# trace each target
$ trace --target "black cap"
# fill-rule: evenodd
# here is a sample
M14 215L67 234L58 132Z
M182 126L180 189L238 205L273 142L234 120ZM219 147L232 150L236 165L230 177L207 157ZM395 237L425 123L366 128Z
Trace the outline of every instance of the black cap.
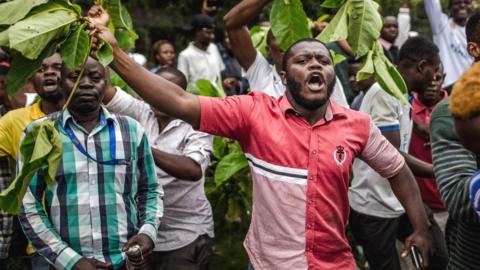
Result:
M211 29L215 29L215 24L214 20L210 16L202 14L197 14L199 15L195 15L191 23L191 25L194 31L197 31L203 28Z

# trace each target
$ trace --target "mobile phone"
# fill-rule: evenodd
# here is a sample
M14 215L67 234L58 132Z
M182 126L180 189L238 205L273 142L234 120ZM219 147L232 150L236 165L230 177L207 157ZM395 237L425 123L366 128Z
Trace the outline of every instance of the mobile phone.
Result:
M411 245L409 249L409 253L414 267L419 270L423 270L424 269L423 264L423 260L421 255L418 249L415 245Z

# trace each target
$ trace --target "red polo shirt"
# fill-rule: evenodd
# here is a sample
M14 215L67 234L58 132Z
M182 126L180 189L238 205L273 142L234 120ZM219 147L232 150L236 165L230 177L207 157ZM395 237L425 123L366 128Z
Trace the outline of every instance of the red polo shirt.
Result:
M253 178L253 208L251 225L244 244L255 270L269 269L355 269L355 264L345 232L349 211L347 191L353 159L358 156L386 178L396 175L404 164L404 159L372 123L368 115L347 109L330 101L325 117L312 126L294 110L285 96L276 99L260 93L254 93L249 95L228 97L223 99L204 97L200 97L201 113L200 129L206 132L223 136L238 140L248 159Z

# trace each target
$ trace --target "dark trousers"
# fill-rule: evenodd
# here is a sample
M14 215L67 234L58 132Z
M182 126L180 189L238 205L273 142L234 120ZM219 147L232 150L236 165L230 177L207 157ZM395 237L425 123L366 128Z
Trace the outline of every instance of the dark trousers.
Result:
M154 252L150 255L149 260L150 270L168 270L172 269L179 270L207 270L209 267L209 260L212 253L213 239L206 235L200 235L195 241L184 247L176 250L161 252Z
M371 270L401 270L398 254L395 243L396 239L403 242L413 231L412 227L406 214L399 217L390 219L386 218L381 218L362 214L351 209L350 218L350 225L352 233L355 239L362 247ZM429 214L429 219L432 224L431 230L434 240L435 255L429 261L431 266L427 269L442 270L446 269L448 261L448 256L446 250L444 237L438 225L433 219L433 215Z

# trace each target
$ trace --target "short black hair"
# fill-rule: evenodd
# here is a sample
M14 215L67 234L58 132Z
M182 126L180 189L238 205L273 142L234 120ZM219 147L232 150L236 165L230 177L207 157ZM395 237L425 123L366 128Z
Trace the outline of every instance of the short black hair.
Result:
M467 42L473 42L479 45L480 45L480 11L469 17L468 22L467 20L465 31L466 29L466 34Z
M399 63L406 61L408 61L415 64L424 59L428 62L431 63L439 59L438 55L439 51L438 47L431 41L421 36L416 36L418 37L413 37L408 39L401 48L399 54L399 60L398 58Z
M316 39L312 38L303 38L305 39L301 39L295 42L288 48L283 57L282 62L282 70L285 71L286 71L287 67L287 63L289 59L292 55L292 49L297 45L304 42L313 42L322 44L327 50L329 54L329 56L333 64L333 59L329 49L328 48L324 43Z
M186 91L187 87L187 80L185 75L181 71L174 67L162 67L164 68L160 68L156 73L157 75L162 76L162 74L170 74L177 78L179 81L178 87L179 86Z
M191 22L191 25L192 29L194 32L195 33L204 28L211 29L215 29L215 22L213 18L207 15L203 14L198 14L194 16Z

